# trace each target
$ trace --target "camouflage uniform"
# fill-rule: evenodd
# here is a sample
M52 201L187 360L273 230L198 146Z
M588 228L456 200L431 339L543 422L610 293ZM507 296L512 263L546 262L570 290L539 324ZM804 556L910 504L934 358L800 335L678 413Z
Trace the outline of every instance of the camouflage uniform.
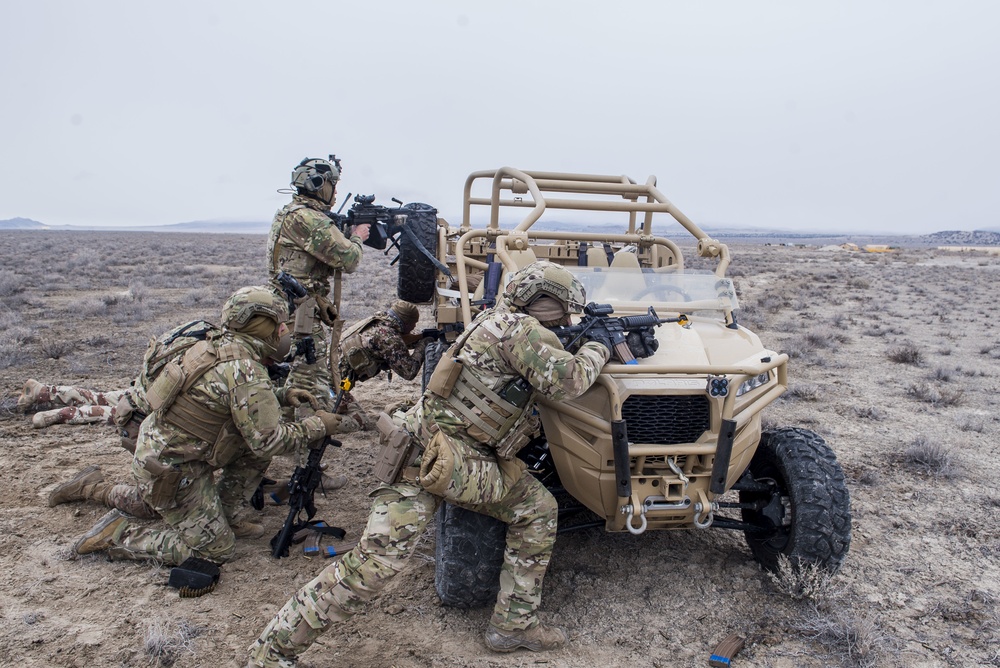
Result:
M369 318L353 325L344 332L340 348L340 375L345 378L354 371L357 382L363 382L384 371L389 371L407 380L413 380L422 368L427 340L420 340L411 352L403 338L404 324L393 314L382 311ZM361 406L350 392L345 392L339 412L349 417L342 426L342 431L357 429L370 429L374 423L373 419ZM363 358L361 371L352 367L348 360L348 356Z
M17 401L17 409L22 412L36 411L32 421L34 428L42 428L61 423L74 425L105 422L114 425L114 408L125 391L117 391L103 392L82 387L43 384L33 379L28 379Z
M403 568L416 547L441 498L416 485L403 482L377 488L368 523L358 546L317 576L289 600L250 648L250 666L290 666L330 625L352 617ZM544 575L557 531L557 501L523 466L514 468L520 475L499 474L500 465L494 450L483 442L481 433L472 433L450 403L427 391L418 405L406 416L423 444L440 432L482 467L493 470L492 480L504 480L489 487L482 478L450 481L469 500L457 504L508 523L507 542L498 596L490 625L507 630L529 629L539 624L536 614ZM553 333L528 314L514 311L506 302L480 315L457 345L464 369L493 391L520 377L527 380L536 393L556 401L577 397L592 385L610 354L600 343L585 343L575 356L565 351ZM529 400L525 409L530 414L534 402Z
M260 360L265 356L264 344L256 338L239 333L225 332L218 345L233 344L243 349L244 356L220 362L206 372L182 395L213 413L230 416L237 434L238 450L228 457L221 456L217 447L198 439L154 411L142 424L132 468L142 499L163 518L170 527L164 530L124 523L111 539L111 556L139 559L156 558L168 564L178 564L191 555L223 563L233 555L234 536L229 524L241 504L258 485L271 457L291 451L326 435L320 417L311 417L299 423L280 422L279 399ZM215 483L214 471L222 468L221 478ZM177 491L164 495L161 487L171 490L174 484ZM276 392L283 395L284 387Z
M296 278L321 305L321 312L323 304L333 304L329 330L319 317L314 318L312 332L316 353L316 364L305 364L304 356L297 357L292 363L286 386L306 390L319 400L326 409L332 408L331 387L339 385L339 379L332 378L332 371L338 368L335 352L343 321L339 318L341 272L353 273L362 258L362 241L360 236L345 237L326 214L328 206L310 197L294 195L292 201L276 213L268 239L268 268L276 291L281 294L274 277L282 270ZM331 290L330 279L334 280L332 301L327 298Z

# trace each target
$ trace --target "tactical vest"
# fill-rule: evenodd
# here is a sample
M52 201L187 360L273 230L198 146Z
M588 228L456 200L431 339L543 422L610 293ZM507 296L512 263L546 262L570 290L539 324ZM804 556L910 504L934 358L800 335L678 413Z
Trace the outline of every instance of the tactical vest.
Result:
M357 381L367 380L375 376L385 368L384 361L373 356L368 348L364 345L363 334L369 327L381 320L378 316L371 316L347 328L341 336L340 346L341 350L341 360L355 372Z
M282 270L301 280L304 277L308 277L310 281L325 280L335 271L328 268L313 255L289 243L281 244L285 223L289 215L296 211L310 208L302 204L296 203L289 206L280 214L281 218L270 246L272 277ZM305 287L311 292L311 285Z
M428 382L427 388L447 402L448 406L464 418L469 425L466 431L480 442L495 449L505 458L512 457L520 447L507 442L507 438L518 423L524 423L525 410L531 405L535 392L525 378L517 377L496 392L481 382L473 371L466 367L458 356L472 332L484 321L480 321L468 329L443 355Z
M124 427L130 420L140 422L152 411L146 399L147 389L156 379L166 364L181 357L187 350L197 342L216 337L221 334L221 329L213 324L203 320L197 320L176 327L157 338L152 337L147 348L140 373L133 381L131 387L123 394L124 403L120 402L116 410L115 419L117 426Z
M182 453L186 459L203 459L211 465L219 467L223 466L235 456L242 442L242 437L234 427L230 412L216 413L188 395L189 391L204 374L219 364L240 359L255 359L251 352L237 342L219 343L215 338L195 343L186 351L181 359L168 362L147 392L147 399L150 406L163 421L196 438L200 443L194 443Z

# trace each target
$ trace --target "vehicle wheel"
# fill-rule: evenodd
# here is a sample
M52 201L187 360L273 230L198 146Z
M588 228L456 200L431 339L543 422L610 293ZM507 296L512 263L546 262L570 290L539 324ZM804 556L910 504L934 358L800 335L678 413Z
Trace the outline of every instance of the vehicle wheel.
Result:
M462 608L482 607L494 603L499 587L499 579L506 539L506 525L498 520L445 502L441 504L437 514L437 523L435 573L435 586L438 596L445 605Z
M816 564L835 572L848 553L851 537L851 519L849 495L843 472L833 452L822 437L809 430L794 428L784 428L764 432L757 450L748 468L755 482L764 485L767 489L740 490L740 504L756 504L756 508L742 508L743 520L757 528L745 530L745 537L756 560L768 570L777 570L782 554L795 566L802 564Z
M435 291L436 269L432 261L420 249L411 236L405 233L400 233L398 239L399 251L397 295L400 299L415 303L427 303L432 301ZM411 203L401 207L401 212L407 215L406 226L427 251L435 255L437 251L437 210L428 204L418 203Z
M424 363L422 371L422 379L421 392L425 391L430 378L438 363L444 351L448 348L448 344L442 341L436 340L428 344L425 350L424 359Z

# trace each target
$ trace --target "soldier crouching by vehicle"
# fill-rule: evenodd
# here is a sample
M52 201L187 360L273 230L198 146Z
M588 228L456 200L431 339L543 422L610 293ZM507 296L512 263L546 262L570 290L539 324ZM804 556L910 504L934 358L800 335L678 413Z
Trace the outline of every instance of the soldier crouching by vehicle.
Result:
M287 304L266 286L239 289L226 303L222 311L223 334L192 345L178 362L169 362L145 393L152 413L141 423L132 468L141 500L168 524L167 530L136 525L118 510L111 511L77 541L73 550L79 555L105 551L113 558L156 559L175 566L193 555L219 564L232 557L235 537L230 524L241 505L255 489L273 456L291 452L336 431L341 418L323 411L294 424L281 421L279 400L309 400L307 393L291 388L274 391L263 362L276 356L288 334L284 323L288 314ZM220 468L221 476L216 483L213 473Z
M420 315L417 306L404 300L397 300L387 311L379 312L351 326L344 331L340 344L340 373L342 378L350 379L351 384L368 380L385 371L413 381L423 365L425 350L431 339L421 338L411 344L407 343L405 336L411 333L419 320ZM344 390L344 395L339 412L347 417L341 425L341 432L373 429L375 421L361 406L349 390Z
M555 540L558 508L555 499L515 456L537 430L534 408L536 395L556 401L578 397L595 382L611 351L598 342L585 342L575 355L566 351L548 327L568 323L569 314L581 312L585 299L584 288L570 272L550 262L536 262L513 274L500 304L480 314L441 359L419 404L407 416L416 443L423 449L416 478L412 465L386 476L385 484L373 492L374 503L360 544L318 575L287 602L250 648L249 667L290 667L332 624L350 619L406 565L441 500L500 519L507 524L507 543L496 605L485 636L487 648L505 653L522 647L534 651L560 648L568 639L563 629L541 623L537 615L543 580Z

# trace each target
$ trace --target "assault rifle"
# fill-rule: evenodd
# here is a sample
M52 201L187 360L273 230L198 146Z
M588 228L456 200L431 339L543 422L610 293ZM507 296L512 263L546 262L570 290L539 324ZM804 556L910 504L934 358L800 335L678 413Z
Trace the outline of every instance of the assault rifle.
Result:
M282 528L271 540L272 557L279 558L287 556L294 536L299 532L316 524L312 520L316 513L314 498L316 489L321 486L323 473L320 464L327 446L332 444L336 447L341 447L341 442L327 436L318 447L310 449L306 464L297 466L289 482L289 513ZM329 533L340 539L347 533L342 529L331 527ZM301 520L300 515L303 510L306 514L306 520Z
M572 349L582 339L597 341L605 345L612 353L612 359L625 364L637 364L637 358L645 358L654 354L658 346L653 329L661 324L675 322L685 327L689 321L687 316L682 314L675 318L659 318L651 305L645 315L609 317L614 312L611 304L598 304L591 302L584 307L585 316L576 324L551 328L565 348Z
M402 335L402 339L408 347L412 347L424 339L439 340L444 341L446 336L447 330L434 328L425 328L418 332L412 332Z

